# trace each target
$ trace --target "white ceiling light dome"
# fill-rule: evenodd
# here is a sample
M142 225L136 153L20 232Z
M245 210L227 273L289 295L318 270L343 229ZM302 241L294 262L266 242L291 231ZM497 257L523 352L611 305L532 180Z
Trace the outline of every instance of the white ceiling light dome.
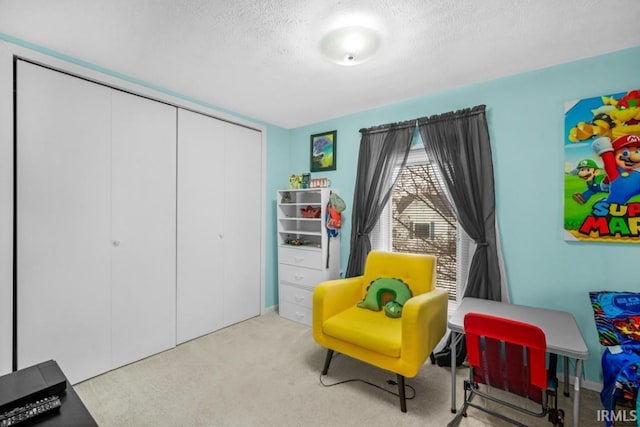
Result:
M336 29L326 34L320 41L320 49L324 56L330 61L340 65L350 66L360 64L372 58L379 49L383 39L377 30L368 27L360 26L350 26Z

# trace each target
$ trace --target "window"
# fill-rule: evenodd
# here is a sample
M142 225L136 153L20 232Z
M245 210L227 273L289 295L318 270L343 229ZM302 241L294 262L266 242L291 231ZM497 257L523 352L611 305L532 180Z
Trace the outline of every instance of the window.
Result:
M433 221L429 223L413 223L413 228L411 236L412 239L422 239L420 240L435 239L435 222Z
M372 248L400 252L423 253L436 255L438 259L436 286L448 291L450 301L455 301L466 279L466 269L470 252L468 243L470 240L458 225L455 216L444 192L439 172L428 160L424 149L421 143L411 150L405 169L397 168L398 180L389 203L385 208L371 236Z

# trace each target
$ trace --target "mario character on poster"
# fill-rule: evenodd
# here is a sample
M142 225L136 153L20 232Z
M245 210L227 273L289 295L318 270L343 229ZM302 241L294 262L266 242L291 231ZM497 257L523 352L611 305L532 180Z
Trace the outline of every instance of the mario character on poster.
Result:
M566 240L622 242L640 243L640 89L581 100L567 104L565 110L565 175L564 224Z

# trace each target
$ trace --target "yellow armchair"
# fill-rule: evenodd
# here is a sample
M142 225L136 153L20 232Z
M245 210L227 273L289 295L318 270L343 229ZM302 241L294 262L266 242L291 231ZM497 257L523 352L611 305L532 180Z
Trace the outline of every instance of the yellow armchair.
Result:
M404 383L405 377L414 378L446 331L448 297L446 291L435 288L436 260L435 256L379 251L371 251L368 255L363 276L327 281L319 284L314 290L312 325L314 338L317 343L328 349L322 374L326 375L333 355L335 351L397 374L401 411L406 412L405 388ZM379 278L394 278L402 280L411 290L413 295L403 306L401 317L397 318L388 317L383 310L374 311L356 306L365 298L370 283Z

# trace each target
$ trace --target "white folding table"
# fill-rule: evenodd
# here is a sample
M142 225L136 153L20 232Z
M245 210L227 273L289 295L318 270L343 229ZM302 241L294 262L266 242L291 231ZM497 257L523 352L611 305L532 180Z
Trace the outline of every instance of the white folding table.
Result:
M564 356L565 395L568 395L569 386L568 381L569 377L568 358L576 359L575 370L573 417L573 426L578 427L580 400L580 389L583 361L589 357L589 352L573 315L568 312L505 303L475 298L465 297L449 319L448 326L452 333L451 348L452 359L451 374L452 381L451 408L452 413L456 412L456 365L455 361L456 347L456 334L464 334L464 318L467 313L473 312L492 315L532 324L538 326L545 334L548 353Z

